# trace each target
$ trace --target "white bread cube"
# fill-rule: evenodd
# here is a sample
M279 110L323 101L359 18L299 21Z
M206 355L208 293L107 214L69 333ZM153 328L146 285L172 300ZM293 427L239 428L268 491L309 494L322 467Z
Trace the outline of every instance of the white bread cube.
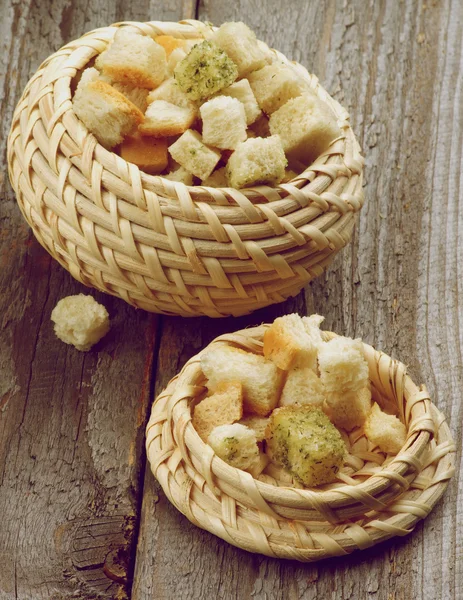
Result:
M369 385L369 372L368 365L363 352L363 346L361 340L355 340L346 337L338 336L322 344L319 349L318 358L321 379L326 389L327 393L345 393L350 391L355 392Z
M83 74L73 98L73 110L78 117L95 136L101 144L107 148L111 148L123 141L124 137L132 132L144 119L143 114L139 109L122 94L116 90L109 84L99 79L99 72L95 69L87 69Z
M219 29L211 36L211 40L226 52L227 54L238 67L238 75L240 78L245 76L249 73L265 66L271 60L270 52L263 49L258 43L255 33L243 22L230 22L222 24Z
M310 164L323 152L327 149L333 140L342 135L334 115L326 104L311 93L307 93L296 98L290 100L270 116L270 133L280 135L284 149L289 159L299 161L305 164Z
M147 107L147 103L148 89L137 87L115 81L110 77L103 74L99 74L99 79L108 83L115 89L125 96L129 100L142 112L144 113Z
M271 360L281 369L287 370L299 367L307 367L315 371L317 370L317 355L318 349L321 343L321 338L317 339L315 336L308 333L301 317L297 314L290 314L277 318L265 331L263 339L263 352L265 357Z
M218 188L224 187L228 187L228 181L226 175L226 167L222 167L217 169L205 180L202 183L203 186Z
M166 54L164 48L155 42L151 37L143 35L122 28L117 31L109 48L100 54L97 58L95 64L98 69L116 81L136 87L151 89L159 85L166 78L167 67Z
M170 77L164 81L155 89L149 92L147 99L148 104L149 104L157 100L162 100L177 106L190 109L196 113L196 106L180 88L174 78Z
M240 424L244 425L254 431L256 438L257 442L263 441L265 437L265 433L269 420L269 418L251 415L247 415L242 418L239 422Z
M221 158L220 153L207 147L203 142L199 133L188 129L180 138L169 147L169 152L174 160L195 176L203 180L208 178Z
M283 388L278 406L287 406L295 404L300 405L309 405L317 406L321 408L326 398L324 387L318 375L309 367L293 369L288 372L285 384Z
M359 427L364 424L371 407L371 392L369 386L366 386L356 391L339 391L326 394L326 402L324 408L330 419L337 427L350 431L355 427Z
M222 425L214 428L208 438L208 443L219 457L233 467L243 470L251 469L256 466L259 461L259 450L254 432L250 429L240 424L236 423L229 425Z
M221 95L228 96L235 98L243 104L246 116L246 122L248 126L256 121L262 113L249 83L248 79L243 79L220 91Z
M188 172L184 167L180 166L166 174L162 175L165 178L172 181L184 183L184 184L189 186L193 185L193 175L189 172Z
M237 99L227 96L217 96L203 104L199 109L202 121L202 131L203 141L207 144L214 146L220 149L235 149L238 144L247 139L246 130L246 117L243 104Z
M208 380L207 387L214 391L221 382L240 381L243 387L243 405L246 412L265 417L276 407L282 385L282 372L270 361L266 360L263 356L244 351L233 347L216 345L214 349L202 354L201 359L201 368Z
M187 52L182 48L177 48L172 51L168 58L167 63L167 67L169 75L173 75L176 67L187 55Z
M181 134L191 127L195 120L196 116L196 110L179 106L162 100L156 100L148 105L143 123L139 127L140 134L156 137L167 137Z
M230 424L241 419L243 411L243 400L242 387L239 382L225 382L220 384L212 395L205 398L195 406L193 413L192 422L198 434L206 442L209 435L214 428L220 425Z
M396 416L385 414L375 402L364 424L364 431L367 438L382 451L386 453L398 454L406 441L407 431L405 426Z
M87 351L103 337L110 329L109 315L105 307L99 304L93 297L82 294L70 296L61 299L56 305L51 314L51 319L54 323L54 330L56 335L59 339L67 344L74 345L78 351Z
M274 185L279 183L283 179L287 162L280 140L278 136L272 136L268 138L250 138L238 145L235 151L229 159L227 166L227 176L230 186L236 188L240 188L254 185L265 184Z
M248 75L248 79L254 94L260 107L265 113L270 115L291 99L300 95L309 88L306 83L288 66L278 63L273 63Z

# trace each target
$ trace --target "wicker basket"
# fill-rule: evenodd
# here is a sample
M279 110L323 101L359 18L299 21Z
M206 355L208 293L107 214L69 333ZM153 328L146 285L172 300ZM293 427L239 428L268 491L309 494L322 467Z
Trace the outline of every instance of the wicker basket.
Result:
M202 442L191 422L191 404L204 390L204 377L200 368L200 355L194 356L155 401L147 428L147 451L152 470L171 502L194 524L211 532L237 547L274 557L311 561L348 554L358 549L366 548L397 535L402 536L411 532L419 520L426 517L443 494L453 473L455 447L445 418L431 402L425 388L418 388L408 376L404 365L364 344L364 350L369 366L373 397L382 406L396 411L407 427L407 441L397 456L388 458L366 440L361 429L357 428L344 438L349 451L347 466L339 475L339 482L312 490L289 486L288 477L274 468L254 479L249 473L233 468L217 457L209 446ZM262 340L266 325L217 338L209 347L225 342L256 353L262 353ZM326 340L335 334L324 332Z
M196 20L181 22L122 23L93 31L68 44L46 60L29 82L16 109L8 142L9 175L20 207L39 242L80 282L121 298L133 305L150 311L187 316L206 315L213 317L244 314L297 294L308 281L322 273L333 257L350 239L357 214L363 203L362 184L363 161L346 112L301 65L290 63L281 53L276 54L307 80L310 86L336 113L344 137L340 138L304 172L290 182L274 187L261 186L243 190L190 187L148 174L103 148L77 118L72 109L71 84L73 77L107 46L120 26L131 26L148 35L169 34L183 38L199 38L212 30Z

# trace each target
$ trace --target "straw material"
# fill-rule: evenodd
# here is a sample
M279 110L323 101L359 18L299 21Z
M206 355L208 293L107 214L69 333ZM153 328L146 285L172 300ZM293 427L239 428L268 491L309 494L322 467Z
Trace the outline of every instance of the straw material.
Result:
M364 549L397 535L402 536L411 532L419 520L426 517L443 494L454 471L455 446L444 417L432 403L424 386L418 388L409 377L403 364L364 344L365 355L369 365L373 398L386 410L396 412L407 428L407 441L397 456L387 457L368 441L360 428L354 429L345 439L349 455L336 483L312 489L296 488L288 475L271 465L256 478L225 463L200 439L191 422L191 404L204 390L205 379L200 368L200 355L194 356L155 401L147 428L147 452L152 471L172 503L194 524L243 549L271 556L310 562L329 557L346 555L358 549ZM261 355L265 325L219 337L210 344L208 351L218 343L227 343ZM325 339L331 339L335 334L324 332Z
M331 106L337 117L343 135L305 171L290 182L274 187L261 186L242 190L190 187L156 176L150 176L101 146L78 119L72 109L71 81L93 58L104 50L120 26L130 27L149 35L166 34L193 39L211 33L211 29L196 20L178 23L157 22L141 23L123 23L95 30L68 44L46 60L29 82L15 111L8 143L9 174L20 208L38 240L77 280L125 300L135 306L154 312L187 316L206 315L213 317L244 314L295 295L314 277L321 274L334 256L350 239L357 214L363 203L362 180L363 160L349 123L349 115L320 85L316 77L275 51L278 57L305 78L314 92Z

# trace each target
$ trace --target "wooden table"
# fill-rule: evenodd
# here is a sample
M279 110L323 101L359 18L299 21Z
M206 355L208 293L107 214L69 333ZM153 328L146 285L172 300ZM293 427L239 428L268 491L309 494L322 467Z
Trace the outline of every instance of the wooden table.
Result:
M5 146L13 109L27 80L46 56L87 30L121 20L176 20L192 16L218 24L227 20L245 20L261 38L318 74L325 87L348 108L366 158L366 204L353 240L327 272L293 300L245 318L220 320L167 318L136 311L122 301L94 293L109 310L113 326L110 334L90 353L80 353L56 340L50 321L51 310L62 296L86 291L40 248L21 216L3 168L1 172L0 235L0 599L122 598L145 599L321 599L430 600L463 598L462 467L457 456L457 474L442 501L412 535L348 557L311 565L274 560L241 551L193 526L171 506L148 470L143 447L144 431L152 399L187 360L216 335L294 311L325 314L327 328L363 339L406 362L415 381L426 382L437 405L448 417L458 448L461 443L463 368L463 196L461 179L463 126L463 5L459 0L303 1L141 0L133 2L1 0L1 160L5 162Z

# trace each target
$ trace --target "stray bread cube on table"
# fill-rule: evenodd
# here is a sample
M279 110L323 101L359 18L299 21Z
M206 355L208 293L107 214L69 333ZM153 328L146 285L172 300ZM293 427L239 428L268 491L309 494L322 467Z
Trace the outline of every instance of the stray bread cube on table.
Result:
M177 135L182 133L189 129L194 122L196 117L196 113L194 109L182 107L163 100L155 100L148 105L143 123L139 124L139 132L143 135L147 135L155 137L167 137Z
M366 436L371 442L379 447L381 451L388 453L397 454L406 442L407 431L405 426L396 416L387 414L382 411L376 402L374 404L364 424L364 431Z
M230 59L225 52L216 45L208 41L195 45L186 57L178 63L174 70L174 76L182 91L186 93L191 100L203 100L217 93L222 89L231 85L237 77L238 73L236 65Z
M279 183L284 176L287 161L280 140L278 136L272 136L268 138L250 138L238 145L235 151L231 156L227 165L227 176L230 186L236 188L241 188L249 186L263 184L274 185Z
M254 431L256 438L257 442L263 441L265 437L265 433L269 420L268 418L253 415L249 415L244 417L238 422L243 425L244 425Z
M287 406L295 404L300 405L309 405L317 406L321 408L326 399L324 387L318 375L309 367L291 369L288 373L281 395L279 402L279 406Z
M202 183L203 186L218 188L223 187L228 187L228 181L226 175L226 167L222 167L217 169L205 180Z
M235 98L243 104L246 116L246 122L248 126L255 122L262 113L249 83L248 79L243 79L234 83L220 92L221 95L228 96Z
M318 358L321 379L328 394L332 392L337 393L341 390L345 392L353 391L354 392L369 386L369 373L368 364L364 356L362 341L358 339L355 340L347 337L338 336L322 344L319 349Z
M243 404L245 412L266 417L277 405L283 381L282 377L283 373L270 361L266 360L263 356L244 351L233 347L217 345L214 349L201 354L201 369L208 380L207 387L214 391L221 382L240 381L243 387Z
M206 442L209 435L214 428L220 425L230 424L241 419L243 411L243 400L242 387L239 382L223 382L217 386L216 390L212 395L205 398L195 406L193 413L192 422L195 429L202 439Z
M325 103L310 92L290 100L270 116L270 133L280 135L283 147L290 161L295 160L308 165L327 149L332 141L342 135L334 114Z
M151 89L157 86L165 79L167 68L166 53L163 47L155 42L151 37L120 28L116 33L113 41L108 48L99 55L95 62L96 67L116 81L138 87Z
M169 152L174 160L195 176L203 180L208 178L221 158L220 153L207 147L203 142L199 133L188 129L180 138L169 147Z
M168 163L167 142L165 139L161 139L138 136L129 136L125 138L120 147L120 156L125 160L136 165L144 171L150 174L159 174L166 168Z
M276 318L274 321L265 331L263 339L263 352L265 357L271 360L280 368L284 370L288 370L297 367L308 367L316 371L317 369L317 352L322 340L310 335L309 335L302 319L298 314L290 314Z
M196 106L180 88L174 78L170 77L164 81L155 89L149 92L147 99L148 104L149 104L157 100L161 100L175 105L181 107L190 109L196 114L197 111Z
M208 443L219 457L233 467L243 470L251 469L259 463L259 450L254 432L250 429L240 424L236 423L229 425L222 425L214 428L209 435L208 439Z
M336 474L342 466L346 450L345 445L339 432L320 409L310 406L287 406L273 410L266 432L267 452L273 461L284 468L298 481L305 486L310 487L333 482L336 478Z
M205 103L199 108L202 121L202 131L203 141L207 144L214 146L220 149L235 149L239 143L245 141L247 137L246 132L247 127L246 122L246 117L243 104L235 98L224 96L217 96Z
M301 95L308 87L304 80L299 76L288 66L282 64L271 64L249 74L248 79L253 92L260 107L265 113L270 115L291 99Z
M355 427L359 427L363 425L371 407L371 391L368 385L356 391L337 391L326 394L326 400L324 408L330 419L336 426L349 431Z
M87 69L83 74L73 98L73 109L76 115L95 136L102 145L109 149L122 142L125 136L133 132L144 119L143 113L127 98L108 83L99 79L99 75L97 69Z
M67 344L74 345L78 351L87 351L103 337L110 329L109 315L105 307L100 304L91 296L80 294L63 298L56 305L51 314L51 319L54 323L54 330L56 335L59 339Z
M218 30L214 32L210 39L224 51L238 67L238 75L240 78L245 76L249 73L265 66L271 59L270 51L263 49L258 42L255 34L244 22L228 22L221 25Z
M166 179L176 182L179 182L189 186L193 185L193 175L189 172L184 168L184 167L180 166L175 169L171 170L169 173L161 175Z
M155 42L163 47L166 53L166 56L169 57L174 50L178 48L185 48L185 40L181 39L168 35L159 35L154 37Z

